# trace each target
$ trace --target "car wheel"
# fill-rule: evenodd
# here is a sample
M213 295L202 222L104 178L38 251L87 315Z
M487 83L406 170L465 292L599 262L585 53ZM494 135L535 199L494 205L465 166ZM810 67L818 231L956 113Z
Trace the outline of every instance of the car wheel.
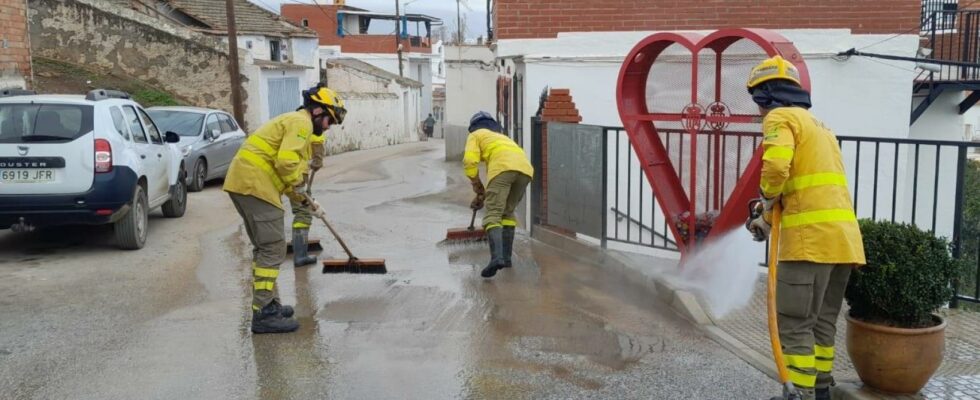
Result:
M193 192L198 192L202 190L206 182L207 174L207 163L205 159L201 158L195 164L193 176L192 176L188 185L188 191Z
M171 199L162 205L161 209L165 217L172 218L178 218L183 216L186 210L187 198L187 191L186 178L183 177L184 173L182 171L181 176L171 190Z
M114 224L114 232L118 247L127 250L136 250L141 248L145 245L147 234L148 219L149 209L146 194L142 186L137 185L131 205L130 209L125 216Z

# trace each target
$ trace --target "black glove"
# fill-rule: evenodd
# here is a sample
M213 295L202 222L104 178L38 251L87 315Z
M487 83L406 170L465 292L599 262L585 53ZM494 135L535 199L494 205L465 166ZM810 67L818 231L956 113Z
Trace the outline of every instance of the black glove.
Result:
M479 210L483 208L484 206L484 201L485 199L483 195L477 195L471 203L470 207L474 210Z
M471 182L473 191L478 195L476 196L483 196L485 193L485 188L481 181L480 181L479 177L474 177L476 178L471 178Z

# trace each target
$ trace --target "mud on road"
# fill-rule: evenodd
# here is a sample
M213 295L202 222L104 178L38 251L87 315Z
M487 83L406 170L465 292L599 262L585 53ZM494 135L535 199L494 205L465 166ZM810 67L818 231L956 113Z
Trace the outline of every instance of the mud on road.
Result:
M293 269L290 261L283 265L278 287L285 303L295 304L302 329L294 334L253 336L248 330L250 250L230 201L217 184L191 196L186 217L179 219L151 218L147 248L132 253L114 250L110 231L102 228L71 228L31 235L0 234L0 344L0 393L15 399L186 399L278 399L545 398L732 399L759 398L777 388L770 380L710 340L663 305L644 286L519 235L514 266L489 281L478 277L488 255L483 243L459 246L439 245L447 228L469 224L469 186L456 163L443 163L440 140L329 157L314 186L317 199L358 257L386 257L389 275L322 275L317 268ZM323 240L325 258L344 256L325 228L315 222L311 236Z

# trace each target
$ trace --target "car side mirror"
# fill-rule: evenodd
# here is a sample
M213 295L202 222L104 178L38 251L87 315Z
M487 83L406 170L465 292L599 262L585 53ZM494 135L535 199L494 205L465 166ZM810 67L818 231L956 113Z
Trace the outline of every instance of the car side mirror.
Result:
M210 133L211 135L211 140L215 140L216 139L221 135L221 131L218 129L212 129Z
M168 143L176 143L180 142L180 136L176 133L171 131L167 131L165 134L165 142Z

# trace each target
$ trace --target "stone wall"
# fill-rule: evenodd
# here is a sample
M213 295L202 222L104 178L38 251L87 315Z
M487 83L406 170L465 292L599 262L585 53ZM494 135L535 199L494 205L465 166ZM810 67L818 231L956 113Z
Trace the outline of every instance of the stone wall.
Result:
M170 93L180 101L189 105L214 108L231 111L227 46L214 38L194 32L100 0L28 0L30 20L29 26L33 55L74 64L89 69L135 79ZM249 68L255 68L250 61L243 59L240 63L242 72L244 103L248 104L247 95Z
M26 16L26 0L0 0L0 24L3 28L0 32L0 88L29 86L32 78L31 58Z

